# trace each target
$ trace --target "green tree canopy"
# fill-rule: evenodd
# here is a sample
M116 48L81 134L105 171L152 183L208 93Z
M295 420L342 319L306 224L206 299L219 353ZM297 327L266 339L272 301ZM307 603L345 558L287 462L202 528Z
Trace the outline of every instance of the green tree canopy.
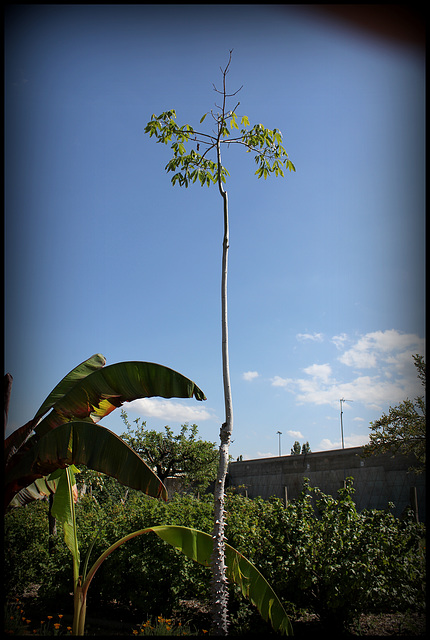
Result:
M311 449L308 441L302 445L301 454L304 454L311 453Z
M297 455L301 453L301 447L299 441L295 441L293 446L291 449L291 455Z
M185 424L181 426L181 430L178 435L174 435L173 430L167 426L164 427L164 433L146 429L146 422L138 418L134 421L136 428L132 428L126 412L122 409L121 416L127 428L126 432L121 435L122 439L145 460L148 465L156 471L157 475L162 481L167 477L182 476L185 488L205 489L216 477L218 460L218 451L215 443L202 440L198 436L198 426Z
M419 473L425 470L426 454L426 408L424 394L412 400L407 399L394 407L390 407L388 414L384 414L377 420L370 423L370 443L364 447L363 456L367 457L373 454L378 454L390 451L407 455L414 454L416 458L416 464L412 467L415 472ZM417 375L425 390L426 382L426 365L423 357L417 354L412 356L417 370Z
M311 453L311 449L308 441L301 446L299 442L300 441L295 441L293 446L291 449L291 455L295 455Z

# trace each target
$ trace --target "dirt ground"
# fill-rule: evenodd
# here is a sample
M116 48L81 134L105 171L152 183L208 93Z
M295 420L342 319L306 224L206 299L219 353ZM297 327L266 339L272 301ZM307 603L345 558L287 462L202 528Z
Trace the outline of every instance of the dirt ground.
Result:
M426 616L422 614L410 613L362 614L359 618L343 637L352 638L357 636L372 637L394 637L411 638L422 637L426 635ZM131 636L133 628L136 629L142 621L137 613L125 607L121 607L112 602L98 610L94 606L87 609L86 628L86 635L95 636L107 635L122 636ZM210 623L211 619L209 606L201 603L197 600L182 600L178 609L173 616L178 621L188 622L194 632L205 629L210 629ZM294 637L299 638L318 638L327 634L327 629L323 629L321 623L316 615L309 614L292 621ZM28 598L23 598L25 610L31 611L34 600L26 594ZM72 617L69 607L63 609L65 624L71 624ZM261 630L255 629L255 633L246 635L257 636L261 637ZM268 629L264 635L278 635ZM336 637L329 631L330 638Z
M387 614L362 614L357 622L350 628L348 633L343 637L353 637L357 636L372 637L384 637L388 636L397 637L422 637L426 635L426 618L424 614L412 613L389 613ZM299 619L293 623L294 636L299 638L310 637L318 637L321 632L321 625L317 617L313 615L309 615Z
M416 613L388 613L386 614L362 614L358 620L344 637L364 636L369 637L383 637L390 636L407 638L422 637L426 635L426 615ZM317 638L322 635L326 635L317 616L312 614L308 614L292 622L293 626L294 637L301 638ZM189 615L187 616L197 628L207 628L210 623L210 612L208 606L203 606L197 601L182 601L182 610L186 609ZM258 630L254 635L259 635ZM330 633L331 638L335 637Z

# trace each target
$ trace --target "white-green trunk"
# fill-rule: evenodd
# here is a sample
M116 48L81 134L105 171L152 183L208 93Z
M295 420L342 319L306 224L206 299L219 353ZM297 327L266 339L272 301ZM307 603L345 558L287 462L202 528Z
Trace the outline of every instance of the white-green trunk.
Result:
M219 466L214 492L214 517L212 567L212 633L218 635L228 635L228 618L227 614L228 600L228 589L225 560L225 539L224 535L225 519L224 499L225 493L225 482L228 468L229 448L233 424L233 415L229 368L228 341L227 294L227 281L229 241L228 202L227 194L223 189L219 175L218 183L220 192L223 198L224 208L224 229L222 267L222 283L221 287L222 307L222 356L224 395L226 420L223 424L220 431ZM218 166L221 167L220 149L218 143Z

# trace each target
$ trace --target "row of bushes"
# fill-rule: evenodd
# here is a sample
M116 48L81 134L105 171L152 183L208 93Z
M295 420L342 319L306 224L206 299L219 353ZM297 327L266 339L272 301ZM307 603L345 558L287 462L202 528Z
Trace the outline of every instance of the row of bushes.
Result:
M255 564L274 588L292 617L301 610L314 613L331 626L344 626L361 612L423 611L425 606L425 526L414 521L412 512L403 519L397 519L388 511L365 511L358 513L352 498L354 489L351 478L336 497L323 494L305 480L301 496L285 508L280 499L249 499L235 493L229 493L226 501L228 542ZM170 616L180 598L209 599L210 571L186 558L151 533L134 539L119 548L105 561L93 580L89 592L89 602L114 601L138 609L142 617L158 615ZM173 524L193 527L209 533L212 529L213 497L176 496L166 504L130 491L126 501L96 500L90 495L83 495L76 506L82 561L93 542L90 564L111 544L130 532L154 525ZM8 596L20 596L33 585L39 585L38 594L43 602L71 593L71 558L60 534L54 539L53 552L49 553L47 502L38 502L8 513L5 520L5 583ZM231 610L234 617L244 626L252 611L240 598L232 585Z

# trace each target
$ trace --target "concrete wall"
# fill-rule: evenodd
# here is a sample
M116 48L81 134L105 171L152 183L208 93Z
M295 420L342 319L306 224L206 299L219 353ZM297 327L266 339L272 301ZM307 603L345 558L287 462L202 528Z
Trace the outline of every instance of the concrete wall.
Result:
M229 485L236 487L244 486L250 498L260 496L266 499L272 496L290 500L297 498L301 490L304 476L309 478L311 486L320 488L323 493L335 496L343 484L344 478L353 476L355 492L353 498L359 511L366 509L388 509L388 502L393 502L395 506L393 513L397 518L411 502L411 490L416 491L418 506L419 520L425 523L425 473L417 475L407 470L413 463L413 459L403 455L384 454L361 459L362 447L351 448L297 455L292 455L234 462L229 465Z

